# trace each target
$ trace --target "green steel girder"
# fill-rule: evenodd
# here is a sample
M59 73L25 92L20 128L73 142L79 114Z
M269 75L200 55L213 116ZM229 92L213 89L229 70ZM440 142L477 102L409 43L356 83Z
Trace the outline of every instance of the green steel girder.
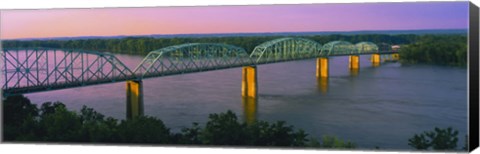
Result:
M277 62L294 60L312 58L316 57L321 53L319 53L321 46L320 44L312 40L301 38L292 38L288 37L286 38L281 38L269 41L256 46L250 56L257 64Z
M359 54L372 53L378 53L379 51L379 47L375 44L371 42L360 42L356 44L355 44L357 51Z
M2 88L4 95L25 93L50 90L61 89L65 87L75 87L87 85L92 85L102 83L109 83L134 78L131 71L120 61L112 54L93 51L70 49L36 48L29 49L27 48L15 48L11 49L2 49L2 55L3 64L2 68L4 80Z
M212 43L187 43L189 44L184 44L167 47L150 52L135 69L134 73L142 78L149 77L154 77L175 74L179 74L191 72L196 72L217 69L251 65L253 64L246 51L242 48L226 44Z
M340 55L357 54L357 51L356 46L349 42L345 41L331 41L324 45L323 46L321 50L321 54L320 56L324 57Z

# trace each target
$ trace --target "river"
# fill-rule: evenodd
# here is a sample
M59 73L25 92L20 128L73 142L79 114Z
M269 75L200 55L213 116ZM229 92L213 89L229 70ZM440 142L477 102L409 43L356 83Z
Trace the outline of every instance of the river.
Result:
M253 117L257 119L272 122L280 120L284 121L298 129L303 129L312 137L320 138L325 135L330 135L356 143L358 149L372 149L376 146L389 150L409 150L408 139L416 133L431 130L435 127L445 128L451 126L459 131L459 141L458 148L463 147L467 128L467 69L426 65L413 65L403 66L399 63L383 63L378 67L371 66L368 56L360 56L361 67L358 73L351 73L348 68L348 57L334 57L330 59L330 79L326 82L318 81L315 76L315 59L262 65L258 66L258 98ZM144 101L145 115L152 116L159 118L173 131L178 131L184 127L190 127L193 121L204 125L208 118L208 114L224 112L231 110L238 114L240 121L253 114L245 111L241 96L241 68L221 70L155 78L144 79ZM126 101L125 82L27 94L26 96L34 103L39 104L49 101L61 101L70 109L78 111L84 105L91 107L105 115L120 119L125 119L126 113ZM116 55L119 59L132 69L141 61L143 57L127 55Z

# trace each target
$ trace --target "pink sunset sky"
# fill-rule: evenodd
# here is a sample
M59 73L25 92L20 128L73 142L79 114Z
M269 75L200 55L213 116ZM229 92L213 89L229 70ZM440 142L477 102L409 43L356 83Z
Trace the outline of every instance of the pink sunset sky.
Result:
M134 35L167 34L227 33L283 32L339 31L374 30L403 30L426 29L468 29L468 2L425 2L405 3L322 4L282 5L234 6L170 7L130 8L78 9L19 10L2 10L0 18L0 39L58 37Z

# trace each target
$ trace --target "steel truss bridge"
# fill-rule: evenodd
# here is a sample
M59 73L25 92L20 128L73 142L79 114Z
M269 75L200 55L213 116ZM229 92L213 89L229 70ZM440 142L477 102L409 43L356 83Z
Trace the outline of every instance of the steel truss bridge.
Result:
M263 43L255 47L250 54L243 48L231 45L214 43L190 43L171 46L152 51L133 69L129 68L111 53L73 49L33 48L3 48L1 54L2 62L2 86L3 96L15 95L36 92L62 89L135 80L173 75L250 66L273 63L318 58L326 58L336 56L345 56L369 54L395 54L390 45L383 44L379 45L369 42L362 42L354 44L344 41L333 41L323 45L312 40L301 38L280 38Z

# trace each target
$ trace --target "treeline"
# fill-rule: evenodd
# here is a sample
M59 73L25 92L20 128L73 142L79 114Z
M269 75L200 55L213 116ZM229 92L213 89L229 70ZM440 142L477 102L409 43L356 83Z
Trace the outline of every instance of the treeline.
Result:
M233 45L244 48L249 52L253 51L254 47L264 42L279 38L286 37L284 36L243 36L241 37L214 37L192 38L162 38L140 37L130 37L119 39L97 39L75 40L44 40L22 41L8 40L3 42L3 47L6 48L29 47L40 47L63 48L85 49L86 50L105 51L113 53L137 54L144 55L151 51L169 46L187 43L223 43ZM341 40L356 43L364 41L368 41L380 44L380 43L397 44L409 44L414 42L418 36L416 35L395 35L373 34L364 35L326 35L304 36L288 36L291 37L300 37L314 40L322 44L325 44L331 41Z
M280 121L272 123L261 121L257 121L252 124L247 124L238 120L236 115L230 111L223 113L209 115L209 120L203 127L196 123L193 123L192 127L183 129L179 133L172 132L166 127L162 121L154 117L142 116L133 119L123 120L120 121L110 117L106 117L92 109L84 106L79 113L74 112L67 109L64 104L57 102L53 103L49 102L42 104L40 108L31 103L29 99L23 96L12 96L3 101L3 118L4 126L3 133L4 141L49 142L97 143L155 144L180 145L219 145L242 146L265 146L298 147L337 148L355 148L355 144L349 142L345 142L335 137L325 136L320 142L314 138L309 138L307 134L302 130L297 130L292 126Z
M403 63L407 63L414 64L418 63L427 64L443 65L450 66L458 66L465 67L467 64L467 37L460 35L426 35L424 36L419 36L417 40L413 43L402 47L400 50L400 58Z

